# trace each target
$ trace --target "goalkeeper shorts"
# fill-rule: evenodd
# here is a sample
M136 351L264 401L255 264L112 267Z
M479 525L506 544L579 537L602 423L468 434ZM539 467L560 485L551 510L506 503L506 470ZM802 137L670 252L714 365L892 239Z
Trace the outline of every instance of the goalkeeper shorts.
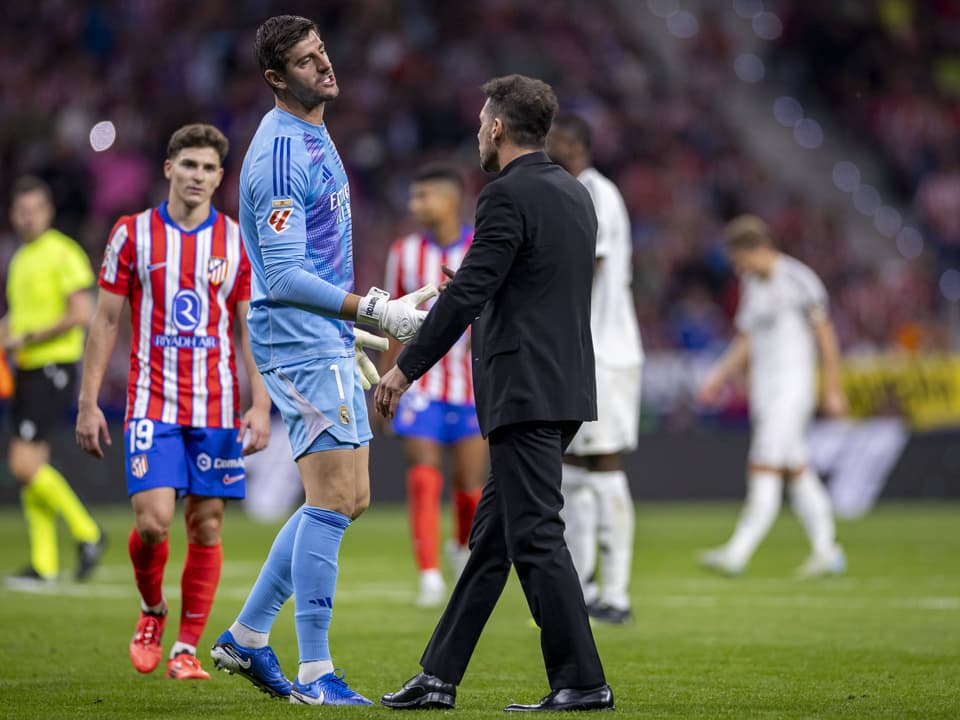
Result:
M368 444L372 436L365 397L353 355L340 357L313 358L297 363L272 369L261 374L273 402L279 410L286 426L295 459L308 453L339 449L354 449Z

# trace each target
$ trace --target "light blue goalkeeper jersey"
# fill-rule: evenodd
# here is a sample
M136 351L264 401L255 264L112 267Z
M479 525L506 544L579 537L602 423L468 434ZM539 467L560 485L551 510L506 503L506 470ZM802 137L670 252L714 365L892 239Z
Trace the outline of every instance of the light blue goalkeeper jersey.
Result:
M240 176L240 223L243 240L252 268L251 306L248 318L252 351L261 372L316 357L353 356L353 323L336 318L346 294L354 289L350 193L345 168L325 126L312 125L276 107L265 115L246 153Z

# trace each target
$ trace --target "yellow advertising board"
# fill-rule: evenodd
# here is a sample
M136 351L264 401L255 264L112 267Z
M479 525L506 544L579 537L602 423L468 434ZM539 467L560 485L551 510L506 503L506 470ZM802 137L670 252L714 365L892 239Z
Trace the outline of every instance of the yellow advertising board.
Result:
M842 375L852 417L863 417L891 414L902 415L915 429L927 429L955 425L960 426L960 355L882 355L862 358L849 358L844 361Z

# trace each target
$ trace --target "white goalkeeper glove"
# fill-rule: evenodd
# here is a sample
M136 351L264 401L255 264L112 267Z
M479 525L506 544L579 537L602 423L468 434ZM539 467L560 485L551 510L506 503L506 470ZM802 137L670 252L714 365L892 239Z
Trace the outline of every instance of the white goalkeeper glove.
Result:
M355 338L355 359L362 387L365 391L380 382L380 377L376 367L365 352L363 348L370 348L382 352L388 350L389 342L387 338L374 335L363 330L354 328Z
M363 324L377 327L404 344L413 339L427 314L427 310L418 310L417 306L439 294L435 285L429 284L396 300L391 300L388 292L375 287L370 289L367 295L361 298L357 314L357 322Z

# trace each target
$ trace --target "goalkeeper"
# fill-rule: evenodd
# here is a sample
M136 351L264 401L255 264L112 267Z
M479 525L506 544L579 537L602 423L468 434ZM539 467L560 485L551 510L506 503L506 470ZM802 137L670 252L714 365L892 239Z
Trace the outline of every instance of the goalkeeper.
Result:
M397 300L375 287L364 297L354 294L350 189L344 166L322 120L325 103L340 94L331 64L315 24L304 17L280 16L267 19L257 32L256 49L263 76L276 95L276 107L266 114L246 154L240 177L240 224L253 275L249 328L252 351L267 388L284 420L307 499L279 532L237 620L217 640L210 652L218 668L241 674L266 692L302 704L370 705L370 701L351 689L335 671L327 637L334 603L339 547L346 528L369 504L368 445L371 435L357 358L374 382L377 374L361 350L366 336L354 334L354 321L385 331L403 343L412 339L427 312L414 307L437 293L432 285ZM300 663L292 683L283 675L268 640L277 613L292 593L295 598L295 620Z

